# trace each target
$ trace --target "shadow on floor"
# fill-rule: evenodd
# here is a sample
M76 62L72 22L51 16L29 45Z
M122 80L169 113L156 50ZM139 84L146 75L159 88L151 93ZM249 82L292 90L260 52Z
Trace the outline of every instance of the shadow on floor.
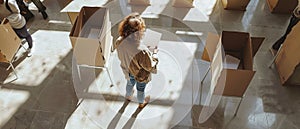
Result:
M7 63L1 62L0 65L0 74L1 72L0 77L0 82L3 82L8 78L9 74L13 72L12 68L8 69L10 70L5 70L9 67L9 63ZM27 52L23 53L19 56L21 57L17 57L17 55L15 61L14 60L12 64L15 68L16 67L24 60L25 60L28 54ZM7 81L10 82L12 81Z
M107 128L110 129L115 129L121 117L124 112L125 108L127 107L130 102L131 101L125 100L121 108L109 124Z
M64 65L65 67L64 69L60 69L55 67L45 80L38 86L27 86L11 84L7 84L3 85L2 89L6 89L14 91L26 91L30 93L30 97L21 105L12 117L5 124L1 129L41 129L50 128L61 129L65 128L68 119L75 110L76 110L78 101L73 85L71 68L72 52L69 52L67 56L57 65Z
M138 115L145 107L144 108L140 108L138 107L134 113L133 113L131 117L126 123L123 127L123 129L131 129L134 123L135 122Z

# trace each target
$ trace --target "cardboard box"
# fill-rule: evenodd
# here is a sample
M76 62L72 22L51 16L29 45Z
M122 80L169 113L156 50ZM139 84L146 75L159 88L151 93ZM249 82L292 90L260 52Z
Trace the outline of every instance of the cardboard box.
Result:
M235 10L240 10L245 11L249 2L251 1L249 0L222 0L222 2L224 9Z
M134 5L144 5L149 6L150 5L150 1L148 0L128 0L128 3Z
M21 41L19 37L18 37L7 20L3 20L1 24L0 25L0 41L1 39L0 46L0 53L1 62L12 62L14 57L18 50L21 44L20 45Z
M188 8L193 8L194 7L193 4L194 0L174 0L172 6L173 4L173 7Z
M294 26L292 30L287 37L281 48L281 49L278 53L278 55L275 61L275 62L279 75L282 85L300 85L299 81L300 81L299 77L300 73L299 67L300 63L300 51L299 53L300 47L300 42L299 44L300 39L299 34L300 36L300 21L298 24Z
M298 0L266 0L268 4L269 8L272 13L292 13L296 6L297 6Z
M63 8L60 12L65 12L67 13L72 24L73 26L74 24L76 19L79 14L80 11L82 7L86 6L91 7L104 7L107 1L99 0L73 0L69 2L67 6Z
M109 20L109 16L108 9L99 7L83 7L80 12L72 28L69 36L74 50L74 54L78 64L103 67L106 61L109 60L111 49L112 42L111 31L110 32L111 27L111 23Z
M206 43L206 48L203 54L202 59L203 57L207 60L211 61L212 80L211 85L212 90L213 94L219 94L225 96L229 96L242 97L244 94L255 73L253 70L253 58L263 42L264 38L254 37L250 37L250 34L242 32L223 31L221 37L214 34L209 34ZM240 63L237 69L228 69L223 67L223 64L225 55L229 55L239 59Z

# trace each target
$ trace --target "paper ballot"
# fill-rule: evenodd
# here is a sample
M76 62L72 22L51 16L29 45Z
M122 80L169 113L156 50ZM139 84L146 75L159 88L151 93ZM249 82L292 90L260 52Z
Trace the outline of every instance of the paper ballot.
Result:
M234 57L230 55L226 55L225 57L225 61L224 68L231 69L237 69L239 65L240 61L239 59Z
M162 34L158 32L148 29L147 28L144 36L144 37L142 41L145 45L150 47L150 51L151 50L158 46L158 44L160 41Z

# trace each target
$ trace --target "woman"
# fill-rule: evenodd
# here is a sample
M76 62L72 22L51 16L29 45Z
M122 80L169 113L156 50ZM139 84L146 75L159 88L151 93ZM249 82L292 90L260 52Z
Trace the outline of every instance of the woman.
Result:
M123 19L119 26L119 33L120 37L117 40L116 44L117 48L118 56L121 62L121 67L125 76L127 80L126 93L125 98L130 101L132 100L133 90L134 85L136 84L137 93L137 97L139 105L139 108L143 108L150 100L150 96L145 97L144 91L147 84L151 79L151 73L155 72L157 63L158 62L157 58L152 58L153 55L146 46L141 43L141 40L144 34L145 28L145 23L138 13L132 13Z
M278 51L281 45L282 44L283 44L287 36L291 31L294 26L299 22L300 18L300 0L298 0L298 5L294 10L290 20L290 22L284 35L273 44L272 49L276 51Z
M27 49L28 55L29 56L31 56L31 50L33 46L32 41L33 43L31 35L29 34L26 28L26 21L24 17L20 14L20 9L19 11L18 6L15 0L6 0L4 3L4 0L0 0L0 13L1 11L0 19L4 19L4 18L8 19L10 24L19 38L25 38L29 46L28 51Z

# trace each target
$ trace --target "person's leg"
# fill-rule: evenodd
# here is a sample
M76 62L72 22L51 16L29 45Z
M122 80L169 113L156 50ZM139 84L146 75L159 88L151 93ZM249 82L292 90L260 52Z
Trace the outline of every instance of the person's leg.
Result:
M25 17L25 18L27 22L30 18L34 17L33 13L27 8L29 7L25 5L23 1L24 0L16 0L18 6L20 10L20 14Z
M129 75L130 79L131 80L127 80L126 90L126 94L125 97L127 100L131 100L132 98L133 92L133 88L136 82L133 76Z
M291 31L294 26L298 23L300 19L299 19L293 15L292 16L290 20L289 24L286 31L284 35L273 44L272 48L276 50L278 50L283 42L284 42L287 36Z
M44 19L47 19L48 16L46 12L45 13L46 8L40 0L31 0L35 5L38 9L39 11L40 12L41 12Z
M14 29L14 30L20 39L21 38L25 38L29 46L29 48L30 50L33 46L32 41L33 43L31 35L29 33L26 28L26 25L20 29Z
M136 86L137 90L137 97L140 109L141 108L142 108L149 102L150 98L150 96L147 96L145 99L145 95L144 91L146 87L147 83L143 83L137 82Z
M40 0L30 0L33 2L40 12L47 10L46 9L46 8Z

